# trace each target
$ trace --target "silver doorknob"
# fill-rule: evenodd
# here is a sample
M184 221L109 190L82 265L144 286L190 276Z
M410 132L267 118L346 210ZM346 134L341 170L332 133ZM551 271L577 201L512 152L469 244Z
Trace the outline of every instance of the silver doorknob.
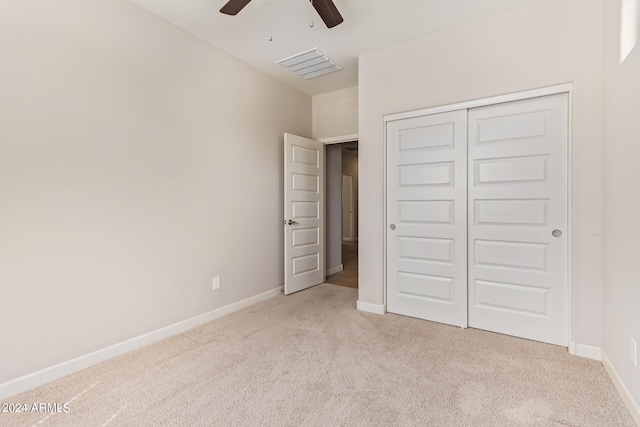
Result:
M285 223L289 225L298 224L297 222L290 219Z
M552 231L552 235L557 238L562 236L562 231L557 229L556 229Z
M391 224L390 227L391 230L395 230L396 229L396 225L395 224Z

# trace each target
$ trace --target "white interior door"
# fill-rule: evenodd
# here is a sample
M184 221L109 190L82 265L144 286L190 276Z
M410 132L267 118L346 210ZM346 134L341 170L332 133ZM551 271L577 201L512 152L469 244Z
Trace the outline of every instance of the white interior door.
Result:
M564 346L568 346L567 321L567 196L568 98L567 93L470 109L468 119L469 172L468 177L469 208L468 241L469 263L469 326Z
M467 114L465 110L394 121L387 123L387 209L386 213L387 253L387 311L458 326L466 327L467 317L466 227L467 221L466 164L467 160L466 139L466 126Z
M324 145L320 142L290 134L284 134L284 141L284 240L284 254L285 264L284 293L288 294L299 291L323 282L325 278L324 239Z
M353 176L342 174L342 237L343 241L355 241L354 224L354 182Z

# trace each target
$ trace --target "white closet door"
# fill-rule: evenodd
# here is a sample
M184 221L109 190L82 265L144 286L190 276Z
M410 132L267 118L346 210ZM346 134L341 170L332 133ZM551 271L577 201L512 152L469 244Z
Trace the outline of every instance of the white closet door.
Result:
M468 116L469 173L468 180L469 326L482 329L564 346L568 346L567 307L567 184L568 98L566 94L555 95L471 109Z
M458 326L466 327L467 301L466 222L467 218L466 195L466 127L467 111L458 111L396 121L387 123L387 311Z

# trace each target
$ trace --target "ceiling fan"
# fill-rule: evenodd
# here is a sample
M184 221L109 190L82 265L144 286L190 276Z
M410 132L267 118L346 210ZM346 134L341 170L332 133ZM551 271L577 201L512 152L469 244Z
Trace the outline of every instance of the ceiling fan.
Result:
M332 0L310 0L312 4L328 28L332 28L343 22L343 19ZM229 0L220 10L221 13L229 15L236 15L252 0Z

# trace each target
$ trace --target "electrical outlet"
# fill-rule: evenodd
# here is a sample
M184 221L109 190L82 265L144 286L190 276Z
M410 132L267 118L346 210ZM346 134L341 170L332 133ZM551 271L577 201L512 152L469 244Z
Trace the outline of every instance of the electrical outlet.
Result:
M220 289L220 277L218 276L214 277L213 276L212 285L212 290L216 290Z
M631 363L635 366L633 367L637 367L637 345L636 341L632 338L630 338L630 357Z

